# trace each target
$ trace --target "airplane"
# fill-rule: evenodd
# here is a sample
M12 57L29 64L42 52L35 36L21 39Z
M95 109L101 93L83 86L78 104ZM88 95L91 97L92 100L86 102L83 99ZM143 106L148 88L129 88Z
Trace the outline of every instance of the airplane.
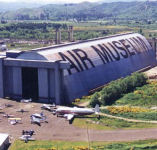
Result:
M41 121L45 121L46 119L46 117L43 113L42 111L39 115L39 113L32 114L31 117L34 117L40 119Z
M0 105L0 110L2 110L9 107L13 107L13 105L11 104L5 104L3 105L4 106Z
M30 112L23 109L19 109L21 110L17 110L16 112L24 113L25 112Z
M8 122L9 121L11 125L14 125L18 123L21 123L21 118L8 118Z
M4 113L3 117L8 118L13 118L14 116L15 115L5 114Z
M34 135L35 131L33 130L22 130L22 135L32 135L30 136Z
M41 112L40 114L36 113L31 115L31 117L30 115L32 125L33 123L39 125L40 127L40 123L45 122L49 123L48 122L46 119L46 116Z
M22 103L27 103L32 102L32 101L31 97L30 99L21 99L20 103L21 102Z
M19 137L20 140L25 141L26 144L28 141L34 141L35 139L31 137L33 136L30 135L21 135L23 136Z
M99 105L97 104L94 109L92 108L93 109L89 108L84 108L72 107L74 108L70 107L61 107L57 108L53 114L55 115L56 113L57 117L61 117L59 116L66 118L67 121L68 119L69 123L70 124L71 124L73 119L75 118L73 117L82 116L94 114L99 114L100 108L99 110Z
M5 104L5 108L12 107L14 106L11 104Z
M31 118L31 124L38 124L36 125L41 126L41 124L40 119L33 116L29 117Z
M56 109L56 105L55 104L51 105L47 104L43 104L41 107L41 109L47 110L50 111L54 111L52 110Z

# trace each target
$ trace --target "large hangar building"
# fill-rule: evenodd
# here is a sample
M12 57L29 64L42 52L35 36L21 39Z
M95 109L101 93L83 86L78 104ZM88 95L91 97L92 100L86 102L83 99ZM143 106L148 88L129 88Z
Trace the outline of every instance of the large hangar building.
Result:
M44 102L50 103L55 102L56 104L69 103L73 100L82 96L87 95L89 91L93 89L103 85L111 81L128 75L143 68L156 65L156 59L155 50L153 50L151 46L144 36L136 33L125 33L127 34L122 34L108 37L100 38L79 42L75 42L68 44L54 46L27 51L8 51L5 56L0 56L0 97L9 97L13 99L31 98L35 101Z

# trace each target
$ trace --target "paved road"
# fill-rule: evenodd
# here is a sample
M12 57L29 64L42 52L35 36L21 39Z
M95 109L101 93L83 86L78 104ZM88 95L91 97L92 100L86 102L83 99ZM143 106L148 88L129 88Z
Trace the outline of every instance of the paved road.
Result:
M157 139L157 129L141 129L139 130L123 130L107 131L92 131L88 132L90 133L90 140L93 141L131 141L138 140L153 139Z

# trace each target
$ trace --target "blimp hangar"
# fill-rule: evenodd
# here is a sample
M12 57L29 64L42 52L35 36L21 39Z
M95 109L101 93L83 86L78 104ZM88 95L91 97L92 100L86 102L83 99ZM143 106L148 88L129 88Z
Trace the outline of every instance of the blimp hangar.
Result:
M128 33L112 36L88 40L86 41L76 42L41 48L28 51L8 51L5 56L1 56L0 61L0 97L9 97L12 99L31 98L35 101L47 103L51 103L55 102L56 104L69 103L75 99L88 94L89 91L96 88L101 86L113 80L129 75L134 72L150 66L152 67L156 65L156 58L155 52L145 37L137 33Z

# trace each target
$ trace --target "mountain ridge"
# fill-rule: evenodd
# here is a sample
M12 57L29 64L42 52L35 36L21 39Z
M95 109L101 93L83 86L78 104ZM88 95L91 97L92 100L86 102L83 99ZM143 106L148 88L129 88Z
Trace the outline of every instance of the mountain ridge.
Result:
M157 1L152 1L148 2L148 1L144 2L138 1L134 1L132 2L121 2L101 3L95 3L85 2L77 4L71 4L73 3L67 4L49 4L35 8L21 8L17 10L11 11L7 11L0 14L0 18L2 18L8 20L64 20L75 19L79 21L83 20L104 19L112 18L131 19L148 19L152 20L152 17L154 20L157 19Z

